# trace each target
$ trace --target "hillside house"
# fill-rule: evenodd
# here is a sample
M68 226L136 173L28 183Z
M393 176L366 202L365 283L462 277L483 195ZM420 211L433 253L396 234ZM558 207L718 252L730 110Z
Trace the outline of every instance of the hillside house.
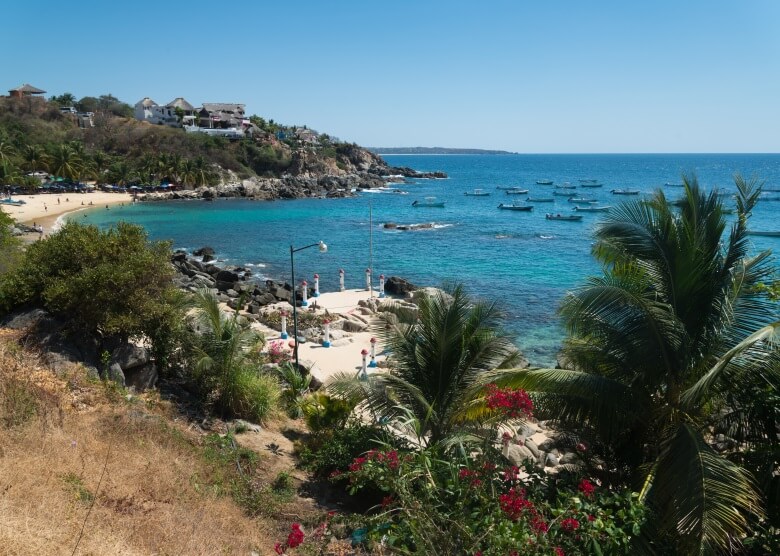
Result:
M41 98L39 97L47 92L37 88L31 85L25 83L17 88L9 90L9 97L14 98L21 98L36 97Z
M221 103L204 103L198 114L200 128L236 128L240 129L251 125L245 114L245 104Z
M196 122L196 117L197 109L182 97L178 97L164 106L172 110L175 116L176 112L176 108L180 109L183 114L181 125L194 125Z
M140 121L145 121L152 124L159 125L167 125L173 127L178 127L181 125L175 112L175 108L159 105L149 97L145 97L134 105L134 114L136 119Z

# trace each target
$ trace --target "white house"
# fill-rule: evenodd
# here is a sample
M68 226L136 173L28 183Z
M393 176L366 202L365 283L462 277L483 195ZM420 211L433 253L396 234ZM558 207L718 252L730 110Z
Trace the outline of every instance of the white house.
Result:
M136 119L140 121L145 121L152 124L166 125L174 127L178 127L181 125L175 113L175 107L171 106L161 106L147 96L145 98L136 103L134 109Z

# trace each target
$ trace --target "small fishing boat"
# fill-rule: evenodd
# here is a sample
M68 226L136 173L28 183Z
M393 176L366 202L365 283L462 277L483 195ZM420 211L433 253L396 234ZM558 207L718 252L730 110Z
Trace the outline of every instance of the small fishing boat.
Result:
M578 180L580 184L587 184L596 185L596 184L600 185L599 181L596 179L580 179Z
M551 203L555 201L556 200L552 197L528 197L525 202L546 203Z
M780 231L748 231L747 234L753 236L778 237L780 237Z
M518 187L516 186L496 186L496 189L501 190L511 190L518 189Z
M513 195L528 194L530 190L526 189L509 189L504 192L508 195Z
M9 197L10 198L6 198L0 199L0 204L15 206L20 206L26 204L25 201L21 200L14 200Z
M556 190L557 189L575 189L577 185L574 185L570 184L572 183L566 182L560 185L555 185Z
M614 189L610 192L615 195L639 195L640 191L639 190L629 189Z
M536 184L541 185L553 185L553 180L538 180L537 179Z
M575 206L573 210L580 212L607 212L612 208L609 206L602 206L598 207L594 206Z
M581 221L583 217L580 215L573 215L551 214L547 213L545 217L548 220L574 221Z
M570 197L567 201L571 203L588 204L593 204L598 203L598 200L586 198L584 197Z
M483 197L490 196L490 192L486 192L481 189L474 189L473 192L465 192L464 195L469 196L479 197Z
M673 183L667 182L663 185L670 187L684 187L684 184L680 183Z
M521 211L532 211L534 207L529 205L521 205L513 203L514 204L502 204L504 203L498 205L498 209L504 210Z
M580 187L587 188L596 188L603 187L603 184L594 182L594 183L589 182L587 183L580 183Z
M578 194L574 191L568 190L554 190L552 194L556 196L570 197L574 197Z
M423 202L416 200L412 203L412 207L433 208L442 208L445 206L445 202L441 201L437 201L435 197L426 197Z

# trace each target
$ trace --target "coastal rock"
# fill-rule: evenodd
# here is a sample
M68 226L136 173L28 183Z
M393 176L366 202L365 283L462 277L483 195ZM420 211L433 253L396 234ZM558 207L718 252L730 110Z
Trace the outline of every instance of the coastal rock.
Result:
M137 391L141 392L155 387L158 379L158 371L156 366L152 361L146 365L128 370L124 371L126 381L126 385L134 387Z
M121 387L125 387L125 376L121 367L118 363L114 363L109 366L106 378L109 380L114 382Z
M514 444L509 444L504 450L504 455L513 465L522 466L526 460L536 461L536 459L532 452L527 447Z
M341 327L343 331L350 332L365 332L368 328L368 324L357 320L349 319L344 319L341 321Z
M227 270L221 270L213 277L219 282L227 282L234 283L239 281L239 275L233 271Z
M557 456L552 453L548 453L545 462L545 467L554 467L560 464Z
M578 462L579 458L575 453L571 452L567 452L562 455L559 459L559 463L562 465L567 464L573 464Z
M133 344L125 344L114 349L111 355L111 364L118 364L124 372L125 371L145 365L150 362L151 356L147 348Z
M0 322L0 326L6 327L15 330L23 330L37 324L42 319L50 317L48 312L39 308L35 308L35 309L23 310L12 313L4 317Z
M532 454L533 454L534 458L538 458L540 453L540 451L535 442L534 442L530 439L526 439L524 446L529 449Z
M410 282L402 278L395 276L390 276L385 283L385 290L388 294L401 296L405 296L416 289L416 286Z

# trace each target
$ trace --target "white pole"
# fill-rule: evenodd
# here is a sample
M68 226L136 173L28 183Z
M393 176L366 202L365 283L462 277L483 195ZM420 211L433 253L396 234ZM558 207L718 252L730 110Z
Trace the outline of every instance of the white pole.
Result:
M371 360L368 366L373 368L378 366L377 365L375 357L375 352L377 340L375 337L372 337L370 341L370 356Z
M319 297L320 293L319 288L319 276L318 274L314 274L314 292L313 296L315 297Z
M287 329L286 330L287 324L287 316L286 311L281 311L281 331L280 338L282 339L286 339L288 338Z
M384 299L385 295L384 287L385 285L385 278L383 274L379 276L379 297Z
M339 277L340 291L345 291L345 286L344 282L345 274L343 269L339 269Z
M308 306L307 295L308 295L307 288L308 283L304 280L301 285L302 293L302 301L301 306L304 307Z
M323 321L324 329L324 336L322 344L323 347L327 348L331 346L331 343L329 339L329 322L331 322L327 319Z
M367 268L365 272L366 276L366 290L370 292L372 292L371 281L371 269Z
M362 359L362 366L358 377L362 380L366 380L368 378L367 369L367 358L368 352L365 348L361 351Z

